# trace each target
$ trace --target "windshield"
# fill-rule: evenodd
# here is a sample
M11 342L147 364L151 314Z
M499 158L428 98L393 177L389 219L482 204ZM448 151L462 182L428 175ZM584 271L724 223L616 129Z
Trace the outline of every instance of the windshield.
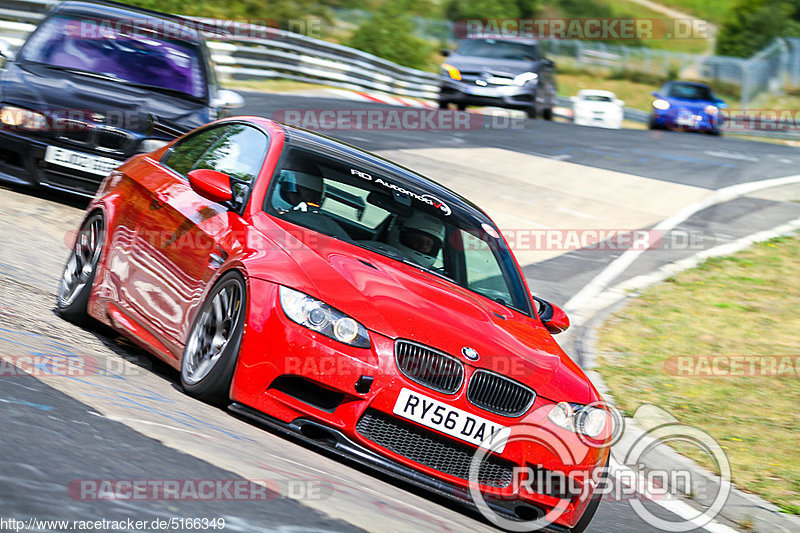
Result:
M529 313L524 287L512 257L495 226L468 213L457 210L422 190L411 190L399 185L389 176L381 176L353 165L293 147L273 178L264 207L268 213L293 223L373 251L441 277L502 304Z
M142 35L141 28L137 28L138 35L127 34L121 24L115 24L111 21L81 19L62 15L57 15L44 22L23 48L21 60L56 67L81 70L116 78L128 83L146 85L187 94L196 98L206 98L206 85L199 47L187 41L171 39L152 31L146 35Z
M509 41L489 39L469 39L461 42L457 49L458 55L498 59L519 60L535 60L537 57L536 45Z
M586 101L603 102L612 102L612 98L608 97L609 96L595 95L584 95L582 99Z
M699 100L713 100L713 97L710 91L707 87L685 84L672 84L670 87L668 96L677 98Z

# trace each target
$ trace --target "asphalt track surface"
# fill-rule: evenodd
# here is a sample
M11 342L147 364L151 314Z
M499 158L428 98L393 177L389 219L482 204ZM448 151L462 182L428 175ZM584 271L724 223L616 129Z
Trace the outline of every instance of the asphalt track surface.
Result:
M496 531L482 519L382 476L357 468L286 439L231 414L190 399L181 392L177 374L111 332L83 330L62 321L52 313L55 289L66 254L66 232L76 228L82 218L81 202L24 191L0 190L0 352L5 356L38 355L57 359L78 356L95 362L99 370L75 377L2 376L0 387L0 518L82 520L119 519L226 518L226 531ZM524 119L521 129L480 129L458 132L422 131L332 131L328 134L368 149L388 152L407 149L491 147L713 190L736 183L795 174L800 155L794 148L698 135L665 132L609 131ZM269 497L262 501L85 501L68 490L76 481L97 479L196 480L265 480ZM703 228L720 243L800 216L800 206L778 197L746 197L703 211L685 222L687 227ZM577 250L524 268L534 290L563 304L617 254ZM246 112L268 116L275 111L291 109L390 109L386 106L283 95L248 94ZM589 531L622 533L651 531L625 501L604 501ZM676 257L664 250L633 266L644 272ZM656 505L646 504L653 513L671 521L677 518ZM472 198L479 203L492 192L476 191Z

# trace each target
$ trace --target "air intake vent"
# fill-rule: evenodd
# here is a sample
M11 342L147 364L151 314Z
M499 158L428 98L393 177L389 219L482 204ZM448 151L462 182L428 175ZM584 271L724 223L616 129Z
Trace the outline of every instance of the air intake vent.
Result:
M355 428L363 437L393 452L410 460L446 474L468 480L471 462L476 449L468 445L460 443L407 422L398 419L373 409L367 409ZM510 485L513 479L514 463L489 453L479 467L479 483L486 486L504 488Z
M398 367L403 374L413 381L437 391L447 394L453 394L461 388L464 376L464 367L459 360L449 355L410 341L400 340L395 343L395 356Z
M532 405L536 396L535 392L529 388L509 378L483 370L476 370L471 377L467 392L467 398L473 405L499 415L513 417L523 415Z

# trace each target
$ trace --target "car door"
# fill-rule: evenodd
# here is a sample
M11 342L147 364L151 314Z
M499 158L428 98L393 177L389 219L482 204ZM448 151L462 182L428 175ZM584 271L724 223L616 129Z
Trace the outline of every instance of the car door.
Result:
M149 195L149 207L143 214L137 233L135 285L132 290L139 313L138 318L153 336L164 345L173 357L179 358L196 309L201 302L209 283L239 243L242 221L239 215L266 155L269 139L261 130L243 123L224 123L200 131L176 143L154 167L143 183L143 193ZM225 205L216 203L197 194L188 182L188 173L195 169L210 169L225 173L231 177L233 200Z

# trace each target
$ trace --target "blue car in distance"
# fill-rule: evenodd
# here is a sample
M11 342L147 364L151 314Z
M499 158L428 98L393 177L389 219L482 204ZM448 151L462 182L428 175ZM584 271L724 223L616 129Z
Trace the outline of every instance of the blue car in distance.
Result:
M724 121L722 110L727 106L722 100L715 97L710 87L701 83L681 81L671 81L665 83L659 91L652 93L655 98L652 103L652 112L649 123L649 129L674 129L699 131L720 136Z

